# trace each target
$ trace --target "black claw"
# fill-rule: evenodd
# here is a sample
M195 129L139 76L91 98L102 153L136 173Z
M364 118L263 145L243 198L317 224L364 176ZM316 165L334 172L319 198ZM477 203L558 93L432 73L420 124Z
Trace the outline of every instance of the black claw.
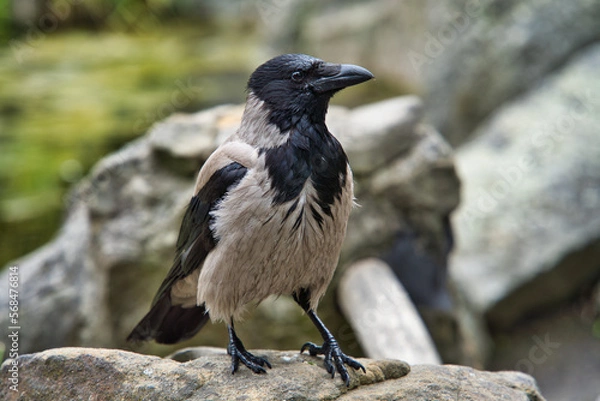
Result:
M301 348L300 353L303 353L307 348L311 356L315 356L319 354L323 354L323 352L321 352L321 348L322 348L311 342L306 342Z
M253 363L260 366L262 370L262 372L267 372L262 367L267 366L265 367L272 368L271 365L266 358L254 356L254 355L247 352L245 356Z
M343 353L334 337L317 315L314 309L311 308L311 293L310 289L302 288L297 292L294 292L293 296L295 300L303 309L319 331L325 342L320 347L310 342L305 343L301 348L301 353L308 349L311 356L324 355L324 364L327 372L331 374L332 378L335 376L336 369L347 386L350 384L350 378L346 368L345 364L356 370L361 369L366 372L364 366L357 361L349 357Z
M271 368L271 365L266 358L256 356L247 351L231 327L229 328L230 334L230 342L227 351L229 355L231 355L232 360L231 367L231 373L233 374L238 370L240 361L255 373L266 373L264 366Z
M240 361L247 367L255 373L266 373L264 366L271 368L271 364L264 358L255 356L249 352L245 350L240 350L234 347L230 347L229 353L230 353L232 357L231 369L232 375L238 370Z
M230 369L232 374L233 374L238 370L239 366L239 359L235 353L232 357L231 367Z
M344 362L353 368L355 370L359 370L359 369L363 371L363 373L366 373L366 370L364 366L357 361L351 358L348 358L347 356L347 360Z
M308 342L303 345L300 351L301 353L308 349L311 356L324 355L324 364L327 371L334 379L336 370L339 373L341 378L348 387L350 383L350 377L346 368L345 364L356 370L360 369L366 373L366 370L362 364L344 354L341 350L335 339L330 339L325 341L322 346L316 346L315 344Z

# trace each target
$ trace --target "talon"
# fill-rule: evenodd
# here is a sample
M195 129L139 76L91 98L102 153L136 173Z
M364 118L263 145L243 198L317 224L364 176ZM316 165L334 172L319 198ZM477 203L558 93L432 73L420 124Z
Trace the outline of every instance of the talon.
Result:
M271 369L271 365L266 358L256 356L247 351L235 333L232 326L229 327L230 341L228 348L228 354L232 357L231 370L233 375L238 369L240 361L247 367L257 374L266 373L266 370L262 366L266 366Z
M311 342L306 342L301 348L300 353L304 353L303 352L308 349L309 353L311 356L315 356L321 354L323 354L322 349L322 348Z
M324 341L323 345L319 347L312 343L308 342L301 347L301 354L304 350L308 349L311 356L324 355L324 365L327 371L334 379L336 369L340 376L348 388L350 384L350 377L344 363L357 370L359 368L366 372L365 368L358 362L344 354L341 350L336 340L329 330L325 326L316 313L311 307L310 300L310 291L306 289L301 289L302 290L293 294L296 302L302 307L319 331Z
M343 381L346 385L348 388L350 381L350 377L346 368L342 366L340 367L338 367L338 371L340 374L340 376Z
M335 376L335 369L333 365L330 361L324 361L324 364L328 373L332 375L331 376L333 379Z
M350 366L355 370L359 370L359 369L363 371L363 373L366 373L366 370L364 366L360 363L352 358L346 357L345 363Z
M270 370L272 367L270 363L269 363L267 359L263 358L259 358L261 359L261 366L266 365Z
M347 371L346 373L340 373L341 378L346 385L348 388L350 384L350 378L348 374L347 375Z
M257 357L245 350L234 350L235 354L232 357L232 373L235 373L237 371L240 361L247 367L257 374L266 373L266 371L263 366L271 367L270 363L266 359L259 357Z
M239 359L235 356L232 357L231 370L231 374L235 374L239 367Z
M322 346L318 346L310 342L305 343L301 348L301 353L308 349L310 356L324 355L324 367L333 379L337 370L341 378L348 387L350 383L350 376L345 366L346 364L355 370L362 369L366 374L366 370L362 364L344 354L341 350L335 339L329 339L324 342Z

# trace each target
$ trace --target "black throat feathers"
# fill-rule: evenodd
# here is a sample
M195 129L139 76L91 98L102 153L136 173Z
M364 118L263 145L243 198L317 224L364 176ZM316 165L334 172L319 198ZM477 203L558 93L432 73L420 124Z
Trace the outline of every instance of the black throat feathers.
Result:
M316 203L325 215L332 217L331 207L341 195L347 179L347 157L341 145L335 137L329 133L324 123L316 123L310 118L305 115L291 128L287 142L277 147L260 149L260 152L265 154L265 161L272 183L272 189L275 193L273 201L274 204L281 204L297 199L309 179L317 195ZM312 215L319 214L315 209ZM316 216L319 222L323 219ZM291 207L295 208L296 203Z

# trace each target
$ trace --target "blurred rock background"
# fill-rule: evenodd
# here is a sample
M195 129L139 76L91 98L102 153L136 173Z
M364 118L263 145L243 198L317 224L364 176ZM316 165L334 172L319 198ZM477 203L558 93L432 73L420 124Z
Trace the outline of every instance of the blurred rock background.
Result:
M176 112L193 112L225 103L242 104L247 75L266 58L282 52L305 52L328 60L361 64L375 73L377 81L341 93L333 102L351 107L402 95L418 95L399 98L354 111L335 109L330 113L332 132L349 131L347 121L375 121L368 140L369 124L355 124L362 134L347 143L356 145L354 160L361 208L355 210L342 260L345 267L365 257L381 257L396 274L426 323L442 360L495 370L520 370L534 376L548 400L596 400L600 393L600 80L600 2L594 0L556 1L455 0L444 2L406 0L342 1L258 0L240 1L160 0L11 0L0 5L0 249L0 265L20 265L24 293L21 306L31 314L23 330L23 353L64 345L123 346L122 337L141 314L167 267L185 199L197 167L224 134L234 129L239 108L226 106L190 116L173 117L143 136L153 124ZM250 347L295 348L314 333L290 304L282 299L255 312L244 333ZM360 354L357 321L335 323L350 353ZM216 326L198 336L197 343L223 346L224 333ZM325 319L339 319L333 287L325 299ZM273 324L268 339L249 324L283 319L287 324ZM55 236L57 240L33 254L23 257ZM2 318L8 301L0 291ZM121 149L95 166L99 158ZM154 347L150 351L163 354L170 351ZM174 138L190 146L175 147Z

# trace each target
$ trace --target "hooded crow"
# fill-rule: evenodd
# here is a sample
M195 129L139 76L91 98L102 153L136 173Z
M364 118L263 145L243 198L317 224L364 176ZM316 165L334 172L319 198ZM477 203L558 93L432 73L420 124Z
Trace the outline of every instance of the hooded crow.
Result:
M305 343L300 352L308 350L311 356L324 355L325 368L334 378L336 370L345 383L349 385L349 376L345 365L365 371L361 364L343 353L334 337L317 315L317 306L332 278L339 256L353 202L353 179L347 157L339 142L326 128L325 117L331 97L341 89L374 78L368 70L354 65L329 63L307 55L286 54L271 59L257 68L249 78L247 100L240 128L209 157L199 172L193 196L183 218L176 247L175 261L153 300L151 308L128 337L128 341L154 340L160 343L171 344L193 337L209 319L226 322L229 334L228 352L232 358L231 371L236 373L240 362L256 373L264 373L270 362L248 352L234 330L234 322L240 318L245 305L263 300L271 295L292 295L317 328L324 340L322 345Z

